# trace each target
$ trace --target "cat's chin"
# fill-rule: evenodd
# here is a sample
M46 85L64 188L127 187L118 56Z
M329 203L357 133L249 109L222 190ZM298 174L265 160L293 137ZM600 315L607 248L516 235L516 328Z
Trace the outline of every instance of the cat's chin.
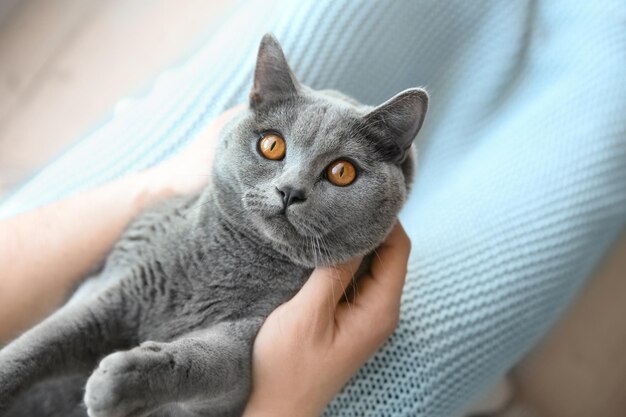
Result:
M286 256L297 264L309 268L313 268L327 263L322 262L319 256L309 253L311 248L309 246L311 239L299 233L297 229L286 216L279 214L256 219L255 226L262 236L263 235L278 252Z
M291 245L302 238L293 225L287 218L287 217L281 214L276 214L259 219L255 222L258 230L267 238L274 243L285 245Z

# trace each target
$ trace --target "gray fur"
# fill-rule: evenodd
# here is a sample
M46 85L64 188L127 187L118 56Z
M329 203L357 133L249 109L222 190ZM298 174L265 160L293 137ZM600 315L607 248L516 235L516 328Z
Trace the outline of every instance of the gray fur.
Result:
M210 183L200 195L169 200L138 215L108 256L100 274L84 283L81 295L0 351L0 416L85 415L86 409L75 401L85 383L84 403L91 417L138 416L240 416L250 391L251 351L255 335L269 313L299 290L315 266L338 263L372 251L387 236L406 197L415 162L409 148L426 112L427 95L420 89L409 89L377 108L363 106L337 92L316 91L297 83L276 40L267 34L261 44L249 108L241 112L222 132ZM357 166L358 177L347 187L336 187L324 177L325 168L338 157L350 158ZM286 157L279 161L265 160L256 149L260 133L269 130L280 132L287 144ZM302 191L307 198L284 209L277 188L288 186Z

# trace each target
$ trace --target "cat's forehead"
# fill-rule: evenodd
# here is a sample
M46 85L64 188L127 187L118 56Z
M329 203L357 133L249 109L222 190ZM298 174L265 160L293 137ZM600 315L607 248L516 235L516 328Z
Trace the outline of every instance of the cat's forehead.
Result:
M318 152L348 151L366 152L369 148L363 139L361 133L360 115L358 111L348 106L342 106L322 100L294 100L274 107L256 115L255 120L256 128L260 131L275 131L283 135L288 143L302 149L314 149Z

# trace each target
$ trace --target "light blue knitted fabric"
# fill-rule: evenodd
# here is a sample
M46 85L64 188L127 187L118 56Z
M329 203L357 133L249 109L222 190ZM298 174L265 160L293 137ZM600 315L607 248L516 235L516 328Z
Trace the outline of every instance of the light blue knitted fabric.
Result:
M348 1L261 2L254 0L239 8L214 38L184 65L165 73L146 96L121 104L110 121L90 134L6 199L0 207L0 216L8 216L155 163L177 151L219 112L245 99L250 85L256 50L262 32L271 30L278 36L299 79L313 87L337 88L375 105L404 88L423 84L431 93L432 105L420 139L420 169L412 197L401 218L414 241L399 329L381 351L355 377L327 409L328 416L407 416L450 417L504 372L548 330L626 224L626 62L626 2L605 0L584 2Z

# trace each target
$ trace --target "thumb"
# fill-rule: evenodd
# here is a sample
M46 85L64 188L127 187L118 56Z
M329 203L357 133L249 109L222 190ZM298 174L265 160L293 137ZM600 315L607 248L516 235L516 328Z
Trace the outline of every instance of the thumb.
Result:
M335 310L339 301L340 301L355 275L363 258L359 256L345 263L334 266L321 266L316 268L299 293L292 299L297 303L303 304L306 311L315 311L326 315L330 315L329 319L333 319Z

